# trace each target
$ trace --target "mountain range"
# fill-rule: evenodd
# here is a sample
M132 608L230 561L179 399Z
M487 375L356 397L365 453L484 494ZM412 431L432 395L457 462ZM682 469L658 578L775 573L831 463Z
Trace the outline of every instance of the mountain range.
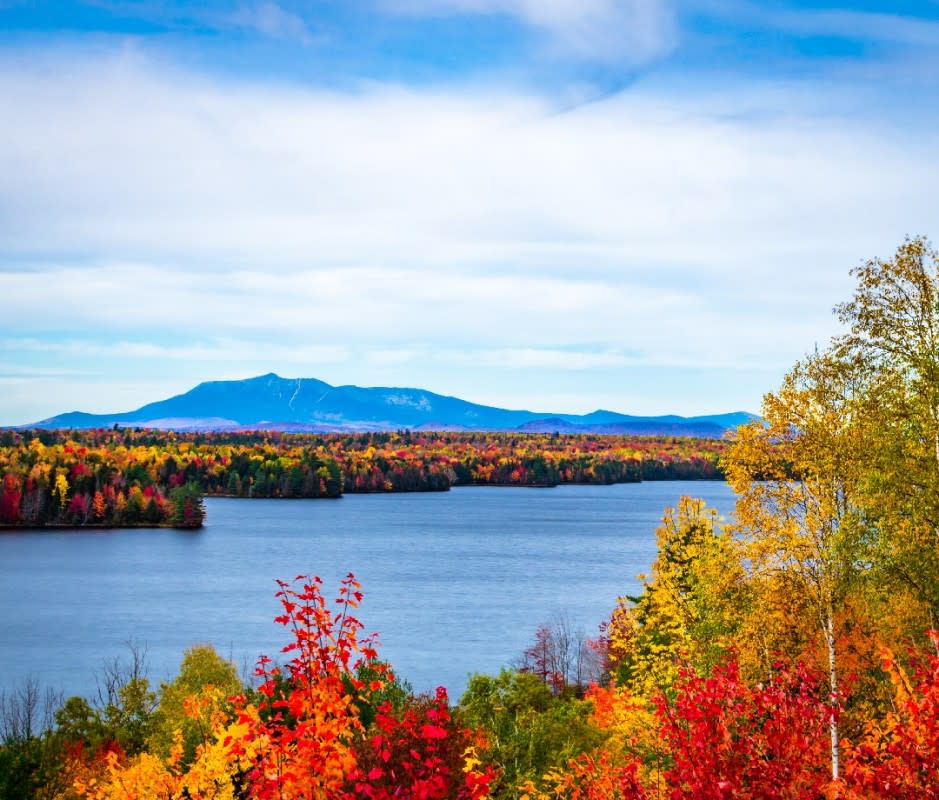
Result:
M144 427L180 430L270 430L316 432L391 430L406 428L416 430L466 430L695 436L700 437L720 437L728 429L757 418L746 412L689 417L671 415L643 417L602 410L583 415L543 413L486 406L416 388L333 386L314 378L284 378L272 373L243 380L203 382L184 394L148 404L128 413L92 414L77 411L61 414L24 427L55 428Z

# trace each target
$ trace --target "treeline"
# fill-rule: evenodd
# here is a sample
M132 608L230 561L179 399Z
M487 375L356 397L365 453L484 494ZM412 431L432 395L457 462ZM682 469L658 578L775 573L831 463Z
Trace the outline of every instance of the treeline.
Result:
M639 482L643 480L721 479L719 460L726 444L718 440L669 437L590 436L565 434L466 433L428 433L404 431L399 433L328 437L324 445L342 467L346 492L396 491L427 488L436 489L462 485L555 486L561 484L606 484Z
M199 495L272 498L333 498L345 493L423 491L445 491L455 485L555 486L561 483L608 484L649 480L721 478L719 458L725 447L720 441L681 438L477 433L371 433L323 436L280 433L182 433L147 430L110 429L81 431L11 430L0 432L0 525L143 525L176 524L191 528L201 524L203 512Z
M203 524L204 512L200 486L183 473L154 471L151 467L159 459L154 448L111 448L104 446L89 447L63 434L58 440L18 434L12 437L8 433L5 437L10 443L0 449L0 525L46 526L51 525L116 527L121 526L166 526L197 528Z
M102 479L109 470L80 462L67 466L55 466L62 463L58 460L31 467L25 474L8 470L0 483L0 526L42 527L46 526L89 527L157 527L200 528L204 521L205 513L201 490L194 482L169 488L164 485L151 483L130 483L119 472Z

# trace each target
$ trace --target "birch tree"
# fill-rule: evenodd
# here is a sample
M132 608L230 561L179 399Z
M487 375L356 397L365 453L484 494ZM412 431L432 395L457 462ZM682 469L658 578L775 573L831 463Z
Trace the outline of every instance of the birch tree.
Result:
M736 513L738 529L754 582L780 583L803 595L827 654L830 705L829 724L832 780L839 780L839 691L838 614L851 588L867 565L863 559L865 532L857 499L857 461L868 418L863 414L863 371L827 353L802 360L787 375L779 391L764 397L763 420L741 428L725 462L726 476L738 494Z
M835 351L843 360L866 365L871 377L867 390L867 411L872 422L863 456L865 506L869 520L877 532L876 562L886 575L905 585L926 608L933 627L939 617L939 254L924 237L905 240L891 260L871 259L853 271L858 283L853 298L835 309L850 331L835 341Z

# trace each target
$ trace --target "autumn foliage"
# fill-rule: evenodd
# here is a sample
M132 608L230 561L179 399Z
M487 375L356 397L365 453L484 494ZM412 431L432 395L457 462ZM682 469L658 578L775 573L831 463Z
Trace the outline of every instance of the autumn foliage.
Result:
M258 498L334 498L346 493L444 491L456 485L554 486L563 483L607 484L662 479L721 478L717 460L727 445L717 440L659 437L476 433L377 433L320 435L281 433L186 433L165 430L0 431L0 525L31 525L126 526L172 524L197 528L202 519L201 495Z
M914 676L912 681L888 651L882 654L884 670L890 674L895 688L895 707L881 719L868 721L863 734L857 743L847 745L848 760L845 775L847 784L851 790L847 797L856 799L890 797L904 800L939 797L939 634L932 630L930 639L935 651L914 661Z
M203 524L204 512L201 488L183 472L154 469L154 464L159 458L154 448L128 448L112 442L104 446L82 443L62 434L6 433L1 436L9 442L0 448L0 524L39 527L48 525L109 527L162 526L197 528Z
M486 796L493 774L491 769L479 769L481 763L476 757L477 748L485 747L485 737L459 726L449 709L446 691L441 686L433 699L428 697L409 699L402 711L396 714L387 700L378 707L373 735L364 738L358 748L356 767L346 779L347 797L383 800L404 796L420 800L480 800Z
M480 800L486 796L494 773L475 757L476 748L486 746L483 736L460 725L451 714L445 689L439 689L435 697L408 697L400 709L380 696L394 678L387 666L377 660L374 636L364 636L355 612L363 595L351 574L342 581L334 604L326 603L319 578L298 576L293 583L278 581L282 614L275 620L289 629L292 638L282 651L289 659L281 667L265 656L258 661L258 688L225 700L211 685L187 700L187 715L201 721L207 734L190 762L184 761L181 731L167 757L146 751L130 757L116 750L87 759L77 771L73 787L78 796L95 800L116 800L240 798L290 800L411 798L415 800ZM368 721L362 710L370 708L373 713Z
M185 715L198 735L195 750L185 754L183 727L177 728L167 751L156 747L153 733L144 743L122 748L113 729L92 726L88 707L73 697L57 731L24 741L49 746L58 741L60 761L43 796L69 800L235 800L241 798L368 800L479 800L494 798L597 800L807 800L838 797L853 800L936 797L939 789L939 655L919 650L902 661L882 648L880 666L896 693L891 707L868 719L859 738L842 744L842 777L833 781L828 765L828 733L831 709L824 672L807 664L778 662L762 682L744 679L732 654L703 673L679 662L673 685L642 695L614 682L589 686L583 700L574 699L569 686L554 696L539 675L525 673L487 689L474 683L475 700L466 709L452 708L443 687L430 697L390 691L396 680L389 667L379 660L374 636L365 636L356 614L362 594L351 574L342 581L333 604L326 601L319 578L300 576L292 582L277 582L282 613L276 620L290 632L282 666L263 656L258 662L256 687L229 697L209 683L182 700ZM498 758L520 756L510 743L514 736L548 755L539 774L515 770L516 783L500 780L510 765ZM574 702L592 710L579 724L561 709ZM189 665L227 675L203 655L193 654ZM540 737L560 734L568 744L544 751ZM7 740L0 748L0 770L20 744ZM468 715L491 723L472 727L461 720ZM137 696L132 682L123 697ZM488 695L493 705L478 705Z

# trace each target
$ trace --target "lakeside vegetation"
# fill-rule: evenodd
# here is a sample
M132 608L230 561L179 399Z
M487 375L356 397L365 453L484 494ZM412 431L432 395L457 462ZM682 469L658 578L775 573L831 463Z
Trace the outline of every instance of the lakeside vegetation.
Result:
M199 495L256 498L334 498L346 493L421 491L445 491L456 485L555 486L562 483L612 484L648 480L720 479L719 459L727 444L716 440L690 438L481 433L422 433L412 432L317 435L284 433L186 433L129 429L0 431L0 525L42 526L55 525L121 527L174 524L180 527L198 527L205 516Z
M442 688L433 696L417 696L395 677L356 617L363 593L350 574L331 603L318 579L309 575L279 583L285 664L261 658L251 685L243 685L234 668L205 647L189 651L178 677L153 693L137 669L115 670L96 704L74 698L50 708L49 724L38 724L39 693L24 691L0 702L0 797L191 800L369 798L540 800L726 800L730 798L878 800L939 797L939 424L939 255L921 238L905 242L891 261L871 261L856 270L855 296L836 310L849 331L792 367L779 390L765 397L762 421L741 428L722 456L722 468L739 496L733 526L690 497L666 512L657 534L658 554L637 596L621 598L596 640L581 640L562 625L539 625L517 669L472 679L464 697L454 707Z

